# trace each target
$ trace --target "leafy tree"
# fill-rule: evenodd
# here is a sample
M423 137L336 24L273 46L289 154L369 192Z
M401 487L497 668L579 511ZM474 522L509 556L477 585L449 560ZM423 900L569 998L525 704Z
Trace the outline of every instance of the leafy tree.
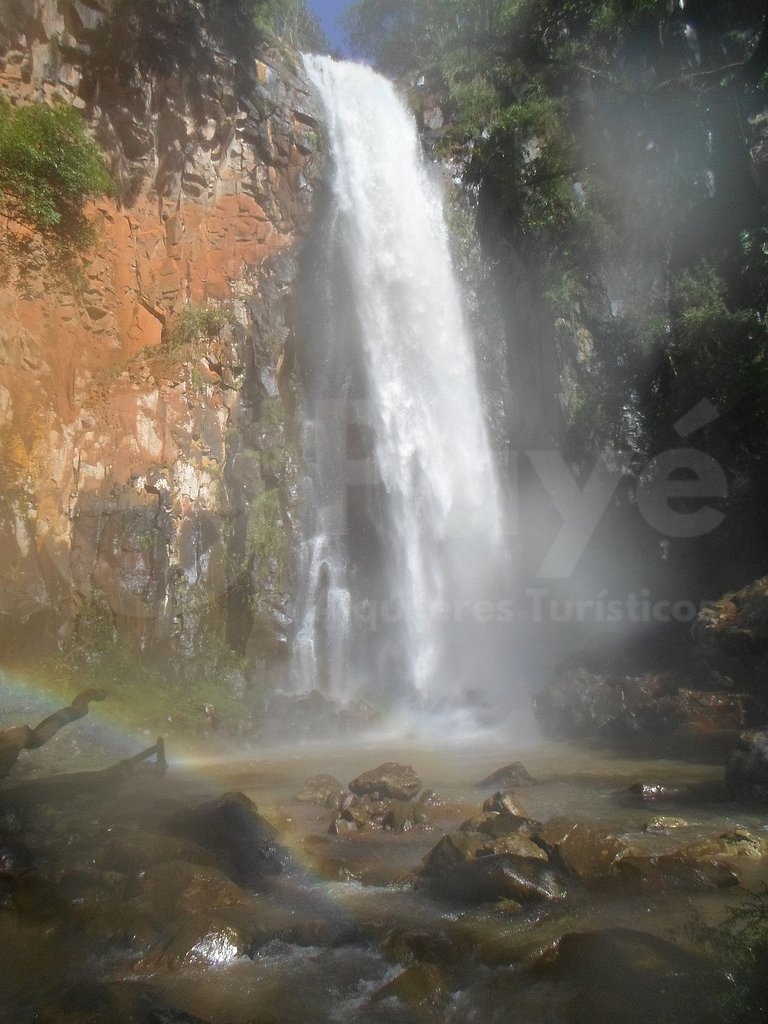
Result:
M179 72L189 74L209 73L216 69L215 53L217 49L238 62L238 71L243 72L256 55L259 47L269 36L277 35L296 47L323 48L324 38L318 23L307 7L306 0L118 0L109 16L93 34L93 67L113 73L115 69L122 80L129 81L136 69L164 76Z
M83 118L73 107L60 103L13 107L0 97L0 212L8 219L75 247L84 245L90 239L84 209L87 200L112 191L112 183L97 146L88 136Z

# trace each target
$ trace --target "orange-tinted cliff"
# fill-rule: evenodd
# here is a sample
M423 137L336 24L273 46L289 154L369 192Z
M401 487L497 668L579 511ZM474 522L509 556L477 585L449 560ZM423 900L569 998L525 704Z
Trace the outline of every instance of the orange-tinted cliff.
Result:
M79 106L100 143L117 185L117 199L96 203L90 213L98 238L77 279L69 280L44 262L31 269L4 255L0 283L0 642L5 659L63 648L95 619L109 626L109 642L126 643L179 664L196 657L212 668L220 650L235 651L268 669L284 647L290 612L290 543L299 482L292 424L291 296L297 253L311 213L316 122L308 87L294 59L268 48L246 69L218 54L214 72L162 77L137 70L128 81L90 67L89 35L111 11L110 0L23 0L1 30L0 90L15 103L50 102L54 96ZM183 307L225 308L227 322L214 340L168 344Z

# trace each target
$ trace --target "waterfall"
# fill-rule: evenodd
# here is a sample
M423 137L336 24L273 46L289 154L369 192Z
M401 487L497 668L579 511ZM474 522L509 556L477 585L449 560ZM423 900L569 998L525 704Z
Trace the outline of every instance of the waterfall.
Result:
M472 648L480 639L474 606L491 598L504 553L500 491L488 437L473 348L452 267L439 183L422 156L415 122L390 83L369 68L324 57L303 58L324 110L332 169L326 199L320 203L319 224L306 255L303 324L309 519L300 568L302 587L294 652L297 690L317 689L342 700L361 694L415 695L424 705L459 699L478 685L482 651Z

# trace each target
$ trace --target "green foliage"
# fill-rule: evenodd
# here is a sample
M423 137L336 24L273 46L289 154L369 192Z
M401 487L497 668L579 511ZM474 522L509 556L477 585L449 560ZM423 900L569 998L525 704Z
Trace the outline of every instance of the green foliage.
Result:
M112 192L112 184L97 146L88 136L84 121L76 109L61 102L13 107L0 96L0 212L11 220L71 247L83 248L91 239L84 210L87 200Z
M247 529L247 558L252 559L255 577L258 584L263 585L271 578L281 578L287 569L288 562L287 541L283 521L283 511L279 490L275 488L261 492L251 503Z
M233 315L227 308L197 305L189 302L182 309L180 313L164 333L164 343L169 352L176 353L183 349L192 349L199 345L217 338L224 327L235 322Z
M307 5L306 0L263 0L256 13L257 24L265 31L275 34L284 42L296 49L317 52L324 52L331 48L317 18Z
M717 1007L718 1019L724 1024L748 1024L765 1020L768 1015L768 973L764 970L768 951L768 887L764 887L728 913L723 923L718 926L711 926L696 922L689 930L698 948L708 951L731 983L730 990Z
M245 74L266 38L276 34L296 47L323 48L325 41L318 23L307 7L306 0L118 0L109 16L93 34L93 51L92 66L103 71L115 71L122 80L131 80L136 69L167 77L179 72L196 76L213 72L216 66L216 50L235 60L237 72Z

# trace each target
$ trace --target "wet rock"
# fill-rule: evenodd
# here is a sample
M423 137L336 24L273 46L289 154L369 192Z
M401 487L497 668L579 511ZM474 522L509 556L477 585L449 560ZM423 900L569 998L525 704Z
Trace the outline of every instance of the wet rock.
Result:
M728 795L733 799L761 803L768 803L768 730L741 733L735 749L728 758L725 770L725 785Z
M31 850L22 840L15 838L8 838L0 843L0 879L7 878L14 878L33 869L35 859Z
M683 736L698 737L738 731L760 720L765 711L760 702L750 695L721 689L722 679L712 674L709 690L686 686L688 675L681 671L670 671L629 674L580 664L578 658L560 666L549 686L534 701L538 721L546 735L556 738L591 738L612 740L641 735L655 741L664 736Z
M505 812L496 812L492 811L473 817L460 825L460 832L478 832L494 838L516 834L531 836L536 834L541 827L541 823L528 818Z
M464 902L483 902L504 899L516 901L524 905L565 899L567 893L563 877L543 860L501 853L496 855L482 856L449 866L439 871L431 872L427 876L430 889L438 895Z
M491 774L477 784L477 788L488 788L496 786L503 788L513 788L535 784L535 780L529 775L522 762L517 761L501 768Z
M141 968L154 971L159 969L172 970L191 965L224 966L249 955L250 947L247 938L243 932L231 924L204 913L198 913L183 924L161 951L154 953L141 964Z
M335 777L325 774L320 774L306 779L300 792L296 794L295 799L300 802L329 806L339 806L341 801L347 795L347 790Z
M206 1024L202 1019L172 1007L162 995L152 987L131 981L113 984L88 981L81 981L65 990L42 1009L35 1019L40 1024L135 1024Z
M495 855L505 853L533 859L547 860L547 853L523 834L514 834L493 838L485 834L469 832L459 832L443 837L424 859L425 873L435 873L455 864L472 860L478 857Z
M627 791L628 795L641 801L651 803L685 801L690 795L690 788L685 786L677 786L661 783L645 783L639 782L629 787Z
M265 716L265 728L270 738L281 737L292 740L302 739L315 740L319 737L339 737L365 729L375 723L375 713L366 704L355 702L343 703L329 698L316 690L304 695L277 694L271 700Z
M425 807L440 807L445 806L445 801L441 798L431 789L425 789L418 797L417 802Z
M684 818L671 816L656 816L643 824L643 830L648 832L659 833L665 833L689 826L689 822Z
M438 872L443 869L464 861L474 859L478 854L488 849L488 837L479 833L467 832L459 832L449 835L443 836L433 849L426 856L423 863L427 872Z
M715 859L721 857L747 857L755 859L762 858L768 851L768 841L744 829L736 829L718 836L702 839L688 844L677 851L679 856L695 861Z
M153 910L162 919L173 919L194 913L203 909L212 909L240 904L245 898L245 894L226 874L215 868L178 862L168 862L151 867L137 881L134 889L137 902Z
M679 853L648 857L634 856L627 856L618 861L617 867L622 880L628 885L649 890L656 893L664 890L679 889L691 890L728 888L739 884L739 877L730 867L716 860L694 860Z
M351 805L341 811L340 819L353 823L357 829L363 829L369 827L371 819L369 811L365 808L360 807L356 805Z
M716 972L709 961L654 936L630 929L613 928L600 931L568 933L558 941L554 973L576 996L570 1006L568 1020L576 1024L645 1024L651 1021L663 1021L667 1024L714 1024L718 1019L718 998L726 989L725 979Z
M662 698L676 692L676 680L672 674L654 673L641 676L628 676L596 671L572 661L559 666L550 685L534 699L534 707L537 719L545 735L557 738L599 737L606 738L624 737L641 731L652 720L654 705Z
M215 854L220 865L235 882L250 888L258 888L291 867L292 863L286 850L278 844L276 830L259 813L252 801L242 793L230 793L179 816L173 821L174 831Z
M358 825L352 820L341 818L336 818L331 824L329 828L329 833L333 835L345 835L358 832Z
M213 854L194 843L179 837L165 835L137 829L124 835L118 836L108 842L103 849L100 859L101 866L106 869L127 874L142 871L156 864L174 860L207 865L215 865L215 859Z
M768 576L738 591L730 593L702 609L694 625L694 636L711 663L727 675L740 683L759 684L765 677L765 670L768 665Z
M413 829L421 817L423 821L424 815L420 813L417 806L412 803L400 800L392 800L386 812L381 819L381 823L385 829L398 832L405 832Z
M612 872L617 862L631 851L631 847L624 840L601 829L585 824L565 824L558 822L551 822L541 831L540 838L560 860L569 873L583 880L592 880L604 877Z
M377 1003L387 999L395 998L409 1008L439 1006L447 994L448 987L444 972L435 964L416 963L407 967L393 979L375 992L371 998L372 1003Z
M665 709L670 728L677 734L693 736L740 731L763 719L765 714L764 705L750 694L725 691L704 691L681 688L675 696L666 702Z
M404 800L409 800L417 795L422 785L421 781L412 767L394 763L384 763L376 768L366 772L351 781L348 788L355 794L359 796L367 795Z
M510 814L522 818L528 817L527 811L525 811L517 799L515 794L510 791L498 791L483 802L482 810L486 812L497 812Z

